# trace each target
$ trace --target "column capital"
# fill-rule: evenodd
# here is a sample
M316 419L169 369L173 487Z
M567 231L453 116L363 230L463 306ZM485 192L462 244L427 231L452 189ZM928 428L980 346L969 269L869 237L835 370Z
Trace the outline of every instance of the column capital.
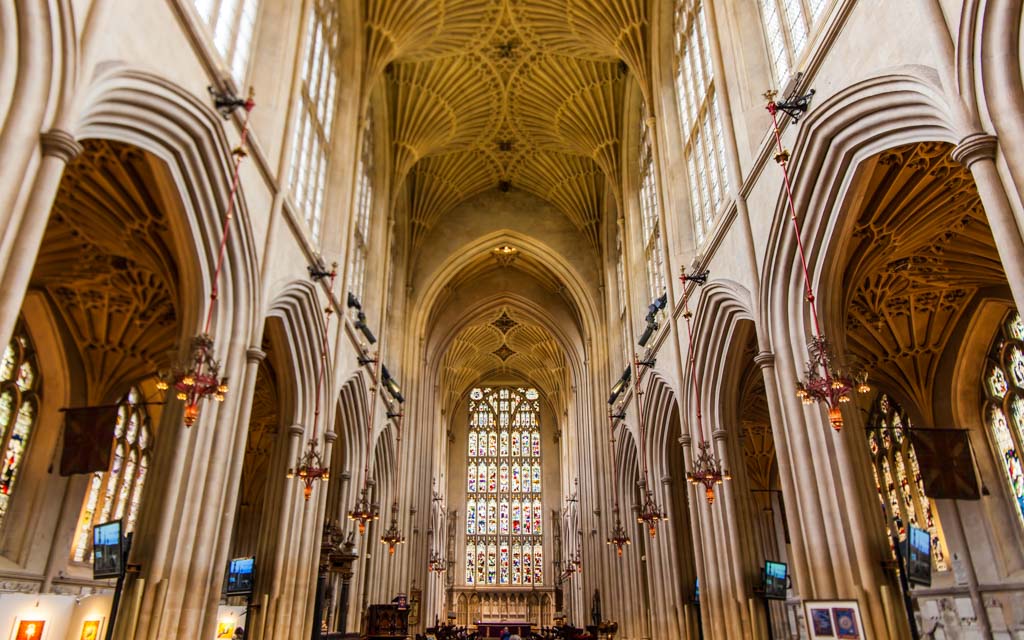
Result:
M43 156L51 156L56 157L62 160L66 163L71 161L83 151L82 145L76 141L75 137L71 133L61 129L52 129L40 134L40 141Z
M268 353L257 347L252 347L246 350L246 357L248 362L252 364L254 363L258 363L265 359Z
M288 431L289 435L296 436L301 436L304 432L304 427L298 424L294 424L288 427Z
M692 443L692 436L688 434L682 434L678 440L681 445L685 448L691 447Z
M755 355L754 362L763 370L768 369L774 366L775 358L774 353L769 351L761 351Z
M979 132L975 132L964 137L951 152L952 159L970 169L975 162L994 159L998 145L998 140L996 136Z
M329 444L333 444L338 438L337 433L333 431L326 431L324 435L324 439L325 443Z
M723 429L717 429L713 431L712 436L713 440L720 442L725 440L727 436L727 431Z

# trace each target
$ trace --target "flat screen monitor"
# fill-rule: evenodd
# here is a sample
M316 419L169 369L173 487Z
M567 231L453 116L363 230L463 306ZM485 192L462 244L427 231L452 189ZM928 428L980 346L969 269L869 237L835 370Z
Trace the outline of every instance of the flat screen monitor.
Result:
M225 590L225 595L245 595L251 593L253 589L255 557L241 557L230 560L227 574Z
M764 590L765 598L782 600L786 599L786 593L788 582L788 566L784 563L773 561L766 561L764 572Z
M94 526L93 531L93 571L94 579L109 578L116 578L121 575L123 558L122 547L122 520L116 520Z
M694 603L700 603L700 595L699 578L695 579L694 592Z
M931 536L928 531L916 526L911 525L908 529L908 534L906 546L906 567L908 583L926 586L931 586Z

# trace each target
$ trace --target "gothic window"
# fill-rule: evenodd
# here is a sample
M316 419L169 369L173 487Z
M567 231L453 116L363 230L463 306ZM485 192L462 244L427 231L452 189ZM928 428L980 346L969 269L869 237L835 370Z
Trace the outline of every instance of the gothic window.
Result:
M776 80L780 89L788 80L794 68L798 66L815 29L820 25L826 13L826 8L831 0L759 0L763 24L765 31L771 62Z
M149 465L150 421L145 409L140 391L133 387L118 406L114 428L113 451L110 468L104 472L96 472L92 475L80 515L72 552L72 559L77 562L84 562L90 557L93 526L110 520L123 519L126 533L133 531L140 506Z
M303 47L305 53L297 99L297 119L293 130L290 184L292 201L305 220L314 242L320 239L331 134L337 100L338 66L340 42L336 2L328 0L314 0L308 17Z
M630 342L628 338L627 324L627 293L625 285L625 272L623 238L620 230L616 235L616 274L619 305L619 320L624 361L624 365L630 362Z
M227 64L235 80L240 84L244 82L252 41L258 8L260 0L192 0L199 15L212 32L214 46Z
M721 119L712 65L703 0L677 0L675 18L675 61L676 89L683 141L691 208L697 241L702 244L706 239L716 218L728 187Z
M647 120L646 108L641 111L641 133L640 165L641 169L640 194L640 206L645 260L650 299L658 298L665 291L665 281L663 268L664 258L660 236L660 210L651 132Z
M914 427L900 406L884 393L879 393L869 414L867 437L880 504L888 524L887 537L891 542L892 534L896 534L901 541L906 539L908 525L914 525L928 531L932 537L933 565L938 572L948 570L948 553L937 510L933 501L927 497L916 454L908 433Z
M19 324L0 361L0 445L4 454L0 466L0 523L2 523L8 511L30 438L36 423L39 409L39 371L34 349L26 329Z
M526 585L543 583L541 510L542 502L541 440L539 414L539 394L535 388L474 388L470 394L467 486L466 563L465 570L466 584L486 585Z
M1013 312L1005 319L989 354L983 378L984 406L983 415L1008 489L1014 501L1018 521L1024 526L1024 468L1021 463L1020 455L1021 447L1024 442L1024 341L1024 326L1018 313Z
M355 204L356 222L354 231L348 287L348 291L361 300L363 299L368 251L370 238L370 221L373 202L373 188L372 173L374 164L373 159L373 133L372 120L368 115L362 134L360 157L357 168L356 200Z

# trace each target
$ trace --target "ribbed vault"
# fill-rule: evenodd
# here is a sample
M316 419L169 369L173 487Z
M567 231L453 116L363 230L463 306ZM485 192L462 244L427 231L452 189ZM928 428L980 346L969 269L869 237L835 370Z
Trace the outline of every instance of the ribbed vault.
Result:
M647 2L640 0L603 0L571 1L523 0L409 1L365 0L368 85L385 76L389 100L394 161L394 194L405 193L409 199L412 246L419 248L426 234L459 202L488 188L521 188L549 201L565 215L595 249L598 245L597 229L607 185L618 196L621 126L627 72L631 69L647 95L649 75Z

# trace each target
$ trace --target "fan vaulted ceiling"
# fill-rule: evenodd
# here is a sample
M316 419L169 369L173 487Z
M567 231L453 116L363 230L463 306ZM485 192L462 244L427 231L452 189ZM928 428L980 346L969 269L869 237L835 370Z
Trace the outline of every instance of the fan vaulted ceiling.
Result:
M626 75L631 71L646 96L649 92L647 0L366 0L367 87L386 82L392 139L395 194L407 193L413 245L419 246L429 231L458 203L476 193L497 187L523 189L549 201L596 247L598 243L598 224L607 187L616 195L619 185L619 155Z

